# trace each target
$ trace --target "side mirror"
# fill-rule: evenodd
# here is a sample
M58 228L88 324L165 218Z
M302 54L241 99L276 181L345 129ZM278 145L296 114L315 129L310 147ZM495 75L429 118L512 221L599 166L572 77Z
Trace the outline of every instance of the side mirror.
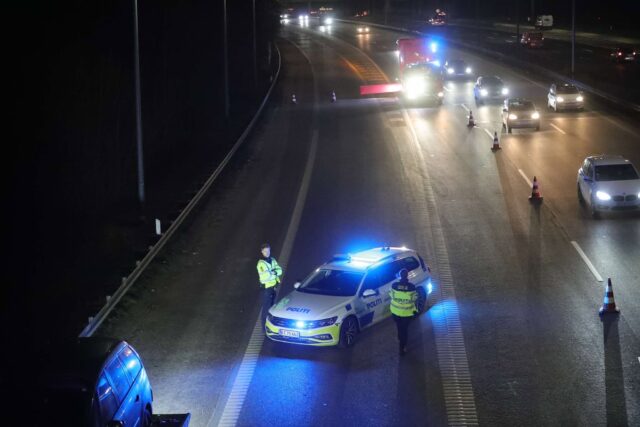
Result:
M369 297L377 295L377 291L376 291L372 289L366 289L362 294L362 296L366 298Z
M294 289L298 289L300 287L301 283L301 281L297 280L299 281L296 281L293 285Z

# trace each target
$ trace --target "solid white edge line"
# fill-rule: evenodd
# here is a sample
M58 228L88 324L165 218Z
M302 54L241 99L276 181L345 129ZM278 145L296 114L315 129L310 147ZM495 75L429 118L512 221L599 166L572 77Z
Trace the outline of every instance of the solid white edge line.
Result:
M550 123L551 128L552 127L561 133L565 135L566 135L566 132L559 127L552 123Z
M580 256L587 266L598 282L603 282L603 278L601 276L595 268L587 256L579 245L576 241L571 241L571 243Z
M532 187L532 183L523 171L522 169L518 169L518 171L523 178L527 183L529 187Z
M248 392L255 370L260 351L265 339L262 321L262 310L256 320L253 331L239 367L230 392L217 425L222 426L235 426L238 420ZM310 149L304 173L292 215L280 255L280 263L285 270L288 263L306 199L317 150L318 130L314 130ZM210 425L216 413L213 413L207 425Z

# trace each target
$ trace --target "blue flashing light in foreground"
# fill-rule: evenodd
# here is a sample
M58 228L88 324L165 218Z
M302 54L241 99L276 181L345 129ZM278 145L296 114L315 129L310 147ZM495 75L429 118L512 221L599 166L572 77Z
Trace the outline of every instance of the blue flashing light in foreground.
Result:
M430 48L433 53L436 53L438 48L438 46L436 42L432 42L430 45Z
M305 322L303 321L297 321L296 323L296 327L299 328L304 328L305 326Z

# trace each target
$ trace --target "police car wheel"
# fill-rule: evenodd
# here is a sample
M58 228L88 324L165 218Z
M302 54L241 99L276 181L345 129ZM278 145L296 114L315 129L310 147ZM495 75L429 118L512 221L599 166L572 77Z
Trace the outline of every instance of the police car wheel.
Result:
M358 325L356 319L353 317L347 317L344 321L340 329L340 339L339 343L341 347L345 348L352 347L355 342L355 338L358 332Z
M418 314L423 313L426 307L427 301L427 296L425 290L422 288L418 288L417 293L418 297L416 303L416 307L418 311Z

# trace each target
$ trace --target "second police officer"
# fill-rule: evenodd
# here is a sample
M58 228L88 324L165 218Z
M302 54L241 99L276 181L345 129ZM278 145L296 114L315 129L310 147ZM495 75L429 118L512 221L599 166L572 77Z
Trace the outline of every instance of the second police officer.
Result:
M399 343L399 351L400 355L406 354L406 347L408 339L408 330L410 322L418 311L416 307L416 302L418 298L415 285L408 281L408 270L403 268L398 272L399 281L395 282L389 292L391 299L390 309L397 327L397 331Z

